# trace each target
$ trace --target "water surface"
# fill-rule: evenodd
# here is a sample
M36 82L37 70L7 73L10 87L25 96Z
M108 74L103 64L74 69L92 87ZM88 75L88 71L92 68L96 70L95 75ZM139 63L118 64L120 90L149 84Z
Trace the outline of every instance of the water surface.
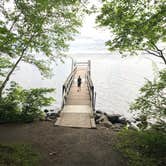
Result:
M144 83L146 78L153 79L153 68L152 61L144 57L132 57L122 58L115 52L111 53L81 54L72 54L73 59L77 61L87 60L91 60L92 65L91 66L91 71L92 78L95 88L97 94L96 105L96 109L98 109L108 113L116 113L121 114L127 117L131 117L131 113L128 112L129 104L137 97L139 93L139 89ZM66 78L71 70L71 58L66 58L64 63L59 61L53 66L53 70L54 76L50 79L43 79L40 75L39 71L33 66L22 63L19 70L16 71L12 78L14 80L20 83L23 87L28 88L37 88L41 87L56 88L56 92L51 95L56 98L56 102L50 107L54 109L56 107L60 108L61 104L62 94L62 86Z

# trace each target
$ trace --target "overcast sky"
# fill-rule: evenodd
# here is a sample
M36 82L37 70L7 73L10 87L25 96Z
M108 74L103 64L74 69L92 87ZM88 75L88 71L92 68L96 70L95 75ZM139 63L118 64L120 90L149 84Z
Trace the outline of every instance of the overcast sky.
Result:
M101 52L108 52L106 46L105 47L105 42L111 37L107 29L97 27L97 26L95 23L96 16L99 14L90 14L92 15L88 15L84 18L83 25L79 30L80 33L77 36L76 34L75 40L71 42L69 52L74 53L84 53ZM91 3L95 3L99 8L101 5L101 3L95 0L91 0Z
M71 42L70 46L69 53L85 53L108 52L106 46L105 47L105 42L111 37L108 31L108 30L101 28L97 27L97 26L95 23L96 16L99 14L97 14L86 15L83 21L83 24L81 28L79 28L79 34L75 36L75 40ZM101 5L102 5L101 0L89 0L90 2L89 6L94 5L100 9ZM10 3L5 2L6 8L12 8L11 1L14 1L12 0L8 2Z

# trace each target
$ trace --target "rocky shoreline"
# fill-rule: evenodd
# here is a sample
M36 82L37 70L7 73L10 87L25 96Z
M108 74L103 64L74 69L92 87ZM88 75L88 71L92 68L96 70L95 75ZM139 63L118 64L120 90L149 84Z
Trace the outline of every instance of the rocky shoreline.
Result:
M129 121L123 116L119 114L110 114L103 112L99 110L97 110L92 114L94 114L95 122L98 127L101 126L99 127L111 128L116 131L118 131L125 127L126 126L130 126L131 122ZM60 111L58 110L44 110L45 114L45 118L44 120L48 121L52 121L52 120L56 121L56 120L59 116L60 115Z
M119 114L110 114L97 110L96 110L94 114L96 124L108 128L112 128L113 130L118 131L120 130L129 124L131 123L126 119L126 118Z

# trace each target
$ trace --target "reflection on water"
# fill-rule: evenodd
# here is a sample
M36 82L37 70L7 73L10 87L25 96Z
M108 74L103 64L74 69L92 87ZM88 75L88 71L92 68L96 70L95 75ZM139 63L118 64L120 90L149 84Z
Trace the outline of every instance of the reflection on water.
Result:
M113 113L118 113L122 114L127 117L130 117L130 113L128 111L129 105L138 94L138 91L145 81L145 77L146 78L152 79L153 77L152 62L146 58L136 57L120 58L120 56L105 54L97 54L85 55L72 55L74 59L79 60L86 60L90 59L92 63L92 79L94 83L95 89L97 93L96 108L106 112ZM61 103L61 98L62 86L67 76L71 70L71 58L66 59L64 64L58 61L58 65L54 65L53 68L54 75L52 79L42 79L39 72L36 68L26 64L21 64L20 69L15 74L12 78L18 82L26 88L47 87L52 88L56 88L56 93L52 95L56 97L56 103L51 107L60 107Z

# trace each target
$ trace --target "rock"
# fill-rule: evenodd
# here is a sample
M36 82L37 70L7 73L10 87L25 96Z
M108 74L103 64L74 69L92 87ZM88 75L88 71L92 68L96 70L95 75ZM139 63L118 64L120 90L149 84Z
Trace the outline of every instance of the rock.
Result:
M44 109L44 112L47 113L49 112L48 109Z
M119 118L122 116L119 114L111 114L113 115L107 114L107 117L110 122L114 124L115 123L119 123Z
M119 117L118 120L119 123L126 125L127 123L127 121L125 117Z
M140 117L136 117L135 120L136 121L141 121L141 118Z
M56 113L54 112L50 113L47 115L50 119L55 119L60 116Z
M99 114L103 114L103 112L99 110L98 111L97 109L95 113Z
M112 127L112 123L108 121L107 122L103 122L102 125L107 128L111 128Z
M52 119L50 119L47 115L45 118L45 121L52 121Z
M108 120L107 115L106 117L103 113L102 115L97 121L96 120L97 124L101 124L103 126L108 128L112 127L112 123Z
M95 120L96 121L101 118L102 114L96 113L94 114Z
M120 131L124 126L124 125L120 123L115 123L117 124L113 124L112 129L115 131Z
M120 123L117 123L113 125L115 128L120 128L124 127L124 125Z
M104 115L107 116L107 114L108 113L104 112Z

